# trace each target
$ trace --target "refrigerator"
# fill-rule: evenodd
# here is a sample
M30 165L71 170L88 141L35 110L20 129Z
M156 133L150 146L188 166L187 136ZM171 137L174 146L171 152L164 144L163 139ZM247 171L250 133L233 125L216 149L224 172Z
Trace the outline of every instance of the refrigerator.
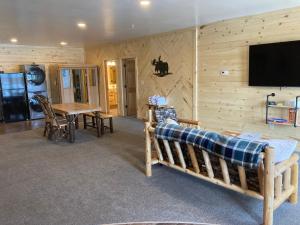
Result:
M0 76L0 88L1 94L0 98L1 102L0 105L2 108L2 119L6 122L10 122L23 121L28 119L28 112L27 99L25 81L23 73L2 73Z

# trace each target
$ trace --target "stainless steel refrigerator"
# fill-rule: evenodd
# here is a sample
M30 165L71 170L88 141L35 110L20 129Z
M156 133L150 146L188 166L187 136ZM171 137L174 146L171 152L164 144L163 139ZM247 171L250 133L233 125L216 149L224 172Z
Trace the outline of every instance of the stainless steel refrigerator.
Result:
M2 114L4 122L10 122L23 121L28 119L28 112L27 99L25 81L23 73L2 73L0 76L1 102L0 105L2 108Z

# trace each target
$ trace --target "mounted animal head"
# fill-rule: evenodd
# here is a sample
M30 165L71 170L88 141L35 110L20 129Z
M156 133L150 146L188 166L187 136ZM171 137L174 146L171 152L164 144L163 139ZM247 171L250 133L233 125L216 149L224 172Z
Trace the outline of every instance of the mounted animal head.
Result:
M151 64L155 66L157 63L156 59L153 59L151 63L153 63Z

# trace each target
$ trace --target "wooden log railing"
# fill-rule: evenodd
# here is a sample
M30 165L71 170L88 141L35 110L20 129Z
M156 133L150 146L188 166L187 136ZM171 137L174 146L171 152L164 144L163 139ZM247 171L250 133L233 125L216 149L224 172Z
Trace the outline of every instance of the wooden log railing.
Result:
M263 220L265 225L273 225L273 213L281 204L287 200L292 203L297 203L298 181L298 155L294 154L290 159L275 165L274 160L274 150L268 147L262 155L263 160L260 164L257 171L259 187L259 191L249 190L247 182L247 174L244 167L238 165L238 177L241 185L231 183L230 177L232 176L228 168L228 162L220 158L219 162L223 178L216 178L215 176L212 162L209 154L203 150L199 153L203 156L205 167L207 174L202 173L200 167L201 163L197 159L194 147L191 145L186 145L186 154L189 154L190 163L185 162L182 146L177 142L170 143L168 140L162 140L163 145L168 159L164 158L159 142L154 135L155 128L151 126L154 124L146 121L146 175L151 177L152 173L151 166L158 163L172 168L223 187L264 201L264 205ZM156 151L156 157L152 159L152 150ZM175 156L178 160L180 164L175 164ZM199 123L193 123L192 126L199 126ZM171 151L171 147L175 146L175 151ZM191 164L191 167L186 166Z

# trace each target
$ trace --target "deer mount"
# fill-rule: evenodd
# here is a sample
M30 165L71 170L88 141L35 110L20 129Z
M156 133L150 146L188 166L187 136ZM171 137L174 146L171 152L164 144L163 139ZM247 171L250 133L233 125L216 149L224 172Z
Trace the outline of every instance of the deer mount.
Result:
M159 77L164 77L164 76L172 74L173 73L169 73L169 67L167 62L163 62L161 59L161 55L160 57L159 55L158 60L154 59L152 61L152 65L155 66L155 71L154 75L158 76Z

